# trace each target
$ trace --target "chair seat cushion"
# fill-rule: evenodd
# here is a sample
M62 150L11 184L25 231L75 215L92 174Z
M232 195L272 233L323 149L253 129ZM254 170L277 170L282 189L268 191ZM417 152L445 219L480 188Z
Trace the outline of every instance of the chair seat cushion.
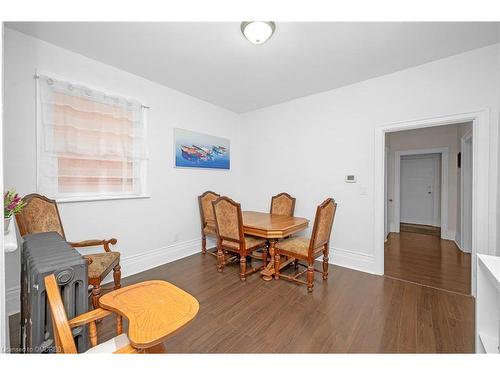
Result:
M204 229L203 231L205 235L216 235L216 228L213 226L207 224Z
M280 241L275 244L275 248L279 250L283 250L291 253L298 254L304 257L308 257L308 251L310 240L310 238L297 236L298 237L291 237Z
M84 353L86 354L107 354L112 353L130 344L130 342L126 334L121 334L107 341L97 345L91 348Z
M248 249L261 246L261 247L265 246L266 242L266 239L258 238L249 236L245 236L245 243L246 249ZM222 242L222 246L225 247L236 250L239 250L239 244L235 242L224 240Z
M120 252L106 252L102 253L98 253L94 254L86 255L84 257L92 260L88 267L88 278L102 278L108 274L115 265L119 263L120 256Z

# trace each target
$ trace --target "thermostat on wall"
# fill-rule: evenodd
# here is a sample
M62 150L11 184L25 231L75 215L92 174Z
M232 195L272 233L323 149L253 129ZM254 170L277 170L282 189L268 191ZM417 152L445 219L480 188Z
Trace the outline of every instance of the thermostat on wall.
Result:
M354 175L346 175L345 178L345 182L348 183L355 183L356 181L356 176Z

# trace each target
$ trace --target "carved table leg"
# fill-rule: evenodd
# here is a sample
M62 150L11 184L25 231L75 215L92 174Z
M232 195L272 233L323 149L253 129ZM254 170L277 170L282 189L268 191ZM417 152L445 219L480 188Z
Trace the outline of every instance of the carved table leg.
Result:
M266 267L266 268L261 271L261 274L263 278L263 280L268 281L272 280L274 273L275 245L277 241L276 239L269 239L269 253L271 260Z

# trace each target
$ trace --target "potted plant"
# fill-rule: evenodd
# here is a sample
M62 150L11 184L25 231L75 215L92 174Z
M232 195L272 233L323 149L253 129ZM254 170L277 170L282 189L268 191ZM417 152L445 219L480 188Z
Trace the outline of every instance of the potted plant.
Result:
M7 233L12 216L18 214L24 208L25 204L21 198L15 190L9 190L4 195L4 233Z

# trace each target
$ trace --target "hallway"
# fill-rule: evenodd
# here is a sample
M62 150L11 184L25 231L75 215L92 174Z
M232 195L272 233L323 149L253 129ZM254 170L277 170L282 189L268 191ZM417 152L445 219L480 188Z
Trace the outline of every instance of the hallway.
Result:
M435 236L424 234L405 232L391 233L385 246L385 275L390 277L463 294L470 295L471 267L471 255L460 251L454 242L441 239Z

